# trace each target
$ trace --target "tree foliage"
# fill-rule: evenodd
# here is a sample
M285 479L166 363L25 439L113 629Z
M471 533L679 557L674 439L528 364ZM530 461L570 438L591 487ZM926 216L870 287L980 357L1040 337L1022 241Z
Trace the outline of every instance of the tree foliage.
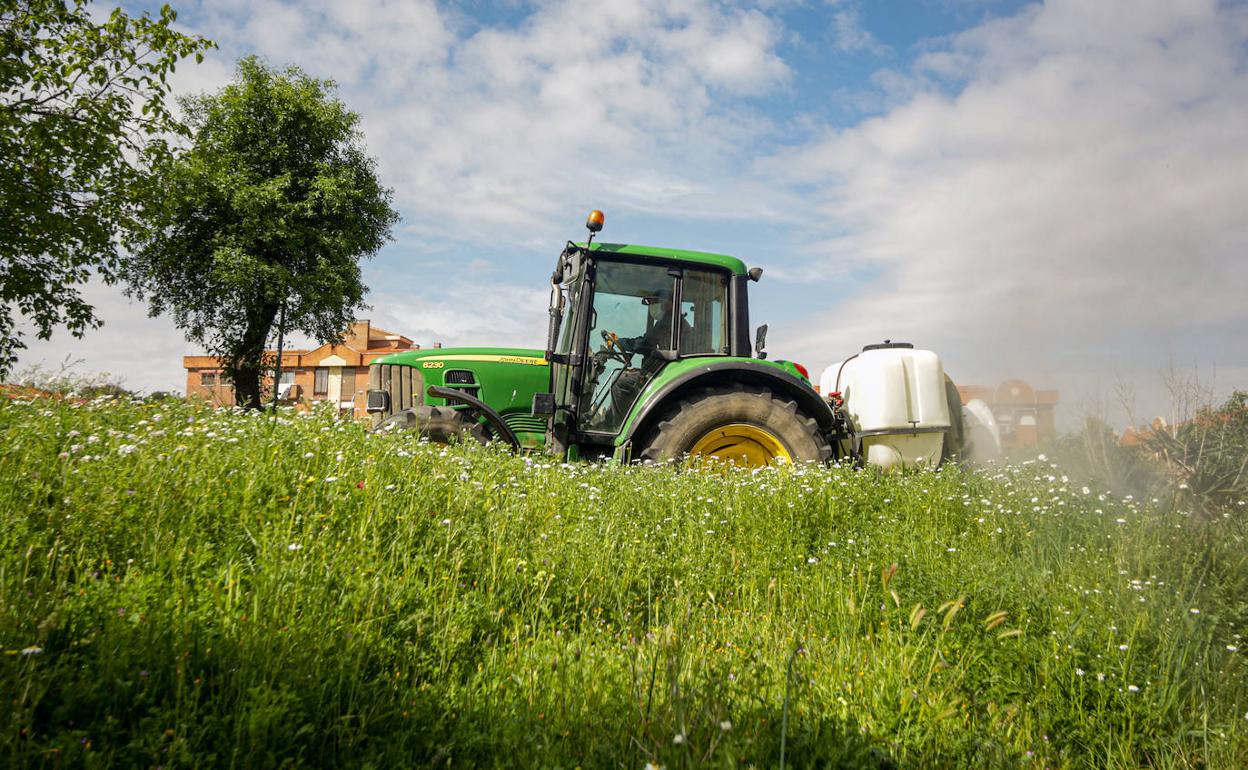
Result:
M1173 427L1156 431L1149 435L1144 444L1162 463L1167 480L1181 502L1206 515L1232 511L1242 514L1242 503L1248 496L1248 391L1235 391L1221 406L1201 408L1193 418Z
M232 376L239 403L259 407L266 343L274 335L280 308L286 304L286 326L324 342L340 340L356 310L364 307L359 261L382 247L398 217L390 205L391 191L381 185L357 129L358 117L335 98L333 83L312 78L294 67L275 72L253 57L240 61L234 82L219 92L181 100L193 135L191 148L163 163L143 214L144 228L131 243L133 254L126 271L134 293L148 300L153 315L169 311L188 338L221 359L224 370Z
M59 323L77 336L101 324L78 288L93 272L110 282L118 269L117 235L130 225L146 165L140 159L168 157L167 137L185 130L166 105L167 77L179 60L192 55L199 59L212 42L173 30L176 13L165 5L157 16L130 17L117 8L103 21L94 20L87 0L0 0L0 201L0 376L10 369L23 342L15 327L19 314L34 324L39 337L47 339Z

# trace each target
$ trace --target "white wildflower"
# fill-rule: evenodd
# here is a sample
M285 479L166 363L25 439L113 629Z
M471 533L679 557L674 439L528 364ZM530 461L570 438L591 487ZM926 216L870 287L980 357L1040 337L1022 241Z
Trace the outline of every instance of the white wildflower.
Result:
M40 654L43 652L43 648L36 646L29 646L21 650L21 654L24 656L28 656Z
M673 741L674 745L681 745L685 743L686 738L683 733L679 733L674 736Z
M1139 692L1140 688L1138 686L1131 684L1133 685L1128 685L1127 690L1132 693Z
M301 549L303 545L296 543L292 543L287 546L288 550L293 552Z
M720 722L719 726L722 731L726 732L731 730L733 726L730 720L724 720Z

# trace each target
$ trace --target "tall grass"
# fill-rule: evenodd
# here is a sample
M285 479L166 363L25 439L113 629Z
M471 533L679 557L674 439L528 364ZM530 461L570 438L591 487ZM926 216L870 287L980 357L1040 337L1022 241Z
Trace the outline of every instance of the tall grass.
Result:
M1205 521L1072 486L1049 464L1038 462L976 473L952 470L885 476L843 468L787 468L747 471L571 465L494 451L421 445L410 434L376 435L324 415L266 417L204 410L176 403L0 401L0 692L4 705L0 761L11 766L278 766L773 767L904 767L1240 767L1248 764L1244 518Z

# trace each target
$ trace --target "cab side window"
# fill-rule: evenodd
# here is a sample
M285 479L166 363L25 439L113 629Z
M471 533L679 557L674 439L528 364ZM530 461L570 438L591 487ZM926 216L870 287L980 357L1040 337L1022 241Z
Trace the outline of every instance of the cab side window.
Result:
M727 340L727 322L725 310L727 303L728 278L725 274L706 271L686 270L683 277L681 311L685 323L680 325L683 331L680 343L680 355L698 355L703 354L722 355L728 353Z

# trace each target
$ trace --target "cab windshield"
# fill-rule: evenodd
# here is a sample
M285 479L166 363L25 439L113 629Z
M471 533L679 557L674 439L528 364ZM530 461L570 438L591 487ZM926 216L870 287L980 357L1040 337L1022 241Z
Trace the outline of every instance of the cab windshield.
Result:
M588 338L590 358L582 386L578 411L581 430L617 433L640 392L665 363L680 355L726 355L726 330L727 276L717 272L687 269L672 271L669 265L602 261L597 263ZM675 312L679 298L679 313Z

